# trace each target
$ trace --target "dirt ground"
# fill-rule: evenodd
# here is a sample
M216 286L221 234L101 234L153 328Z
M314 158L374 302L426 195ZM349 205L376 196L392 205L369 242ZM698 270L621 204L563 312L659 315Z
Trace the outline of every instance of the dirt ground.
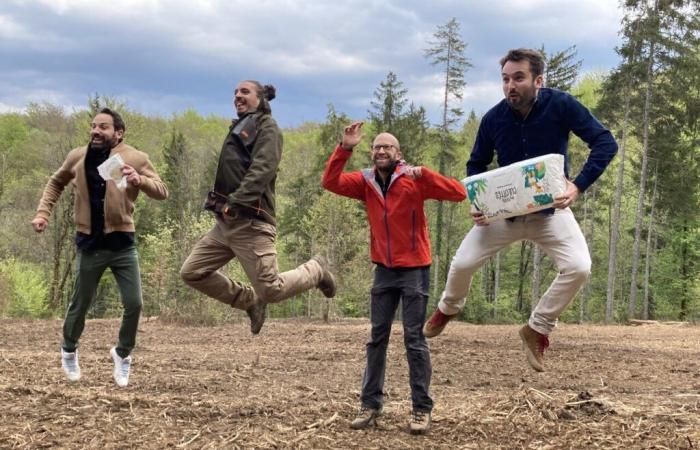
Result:
M663 325L627 326L561 325L552 336L545 374L527 368L515 326L478 326L451 322L444 335L430 340L433 365L432 393L435 401L432 431L426 436L412 436L406 431L411 407L401 326L395 324L389 351L385 390L385 415L374 430L352 431L348 426L358 408L359 390L369 326L366 319L331 323L270 320L257 337L251 335L245 322L210 328L187 327L142 320L130 384L125 390L114 386L108 352L117 336L118 320L88 321L81 346L82 379L73 385L64 380L58 355L61 321L0 321L0 448L98 448L102 449L229 448L378 449L434 448L469 449L700 448L700 327Z

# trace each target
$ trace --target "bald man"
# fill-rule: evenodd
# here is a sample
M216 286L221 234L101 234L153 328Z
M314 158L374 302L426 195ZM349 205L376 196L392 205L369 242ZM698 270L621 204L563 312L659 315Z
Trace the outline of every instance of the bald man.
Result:
M423 205L426 199L461 201L466 198L465 188L459 181L443 176L424 167L410 167L403 161L398 140L388 132L376 135L371 148L371 157L374 167L354 172L343 172L344 167L362 137L362 122L355 122L345 128L342 143L335 148L324 171L322 182L324 188L334 193L359 200L365 203L371 236L371 259L376 265L371 296L371 337L366 347L367 363L362 383L361 406L358 416L350 425L355 429L364 429L375 425L383 406L383 389L387 348L395 311L401 302L402 308L404 336L412 396L412 411L410 428L411 434L423 434L430 429L433 403L429 390L432 369L429 350L422 328L425 321L431 256L428 229Z

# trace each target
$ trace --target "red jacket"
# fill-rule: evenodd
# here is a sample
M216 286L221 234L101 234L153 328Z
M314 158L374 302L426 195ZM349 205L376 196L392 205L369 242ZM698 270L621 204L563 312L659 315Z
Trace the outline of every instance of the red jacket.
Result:
M322 180L322 186L329 191L365 202L371 237L370 251L372 261L390 268L401 267L423 267L431 264L431 253L428 229L423 204L426 199L461 201L466 198L465 188L458 180L446 177L422 166L421 170L422 176L414 180L405 174L407 166L399 163L392 175L385 199L375 177L375 169L343 173L343 169L352 152L343 149L339 144L327 163Z

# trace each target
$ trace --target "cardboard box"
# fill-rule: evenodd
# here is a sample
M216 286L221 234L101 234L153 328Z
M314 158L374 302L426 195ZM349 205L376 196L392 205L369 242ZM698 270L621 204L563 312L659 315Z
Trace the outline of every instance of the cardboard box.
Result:
M531 213L552 207L555 196L563 192L566 188L566 181L564 173L564 156L560 154L550 154L525 160L500 168L463 179L467 194L473 210L480 211L486 216L488 222Z

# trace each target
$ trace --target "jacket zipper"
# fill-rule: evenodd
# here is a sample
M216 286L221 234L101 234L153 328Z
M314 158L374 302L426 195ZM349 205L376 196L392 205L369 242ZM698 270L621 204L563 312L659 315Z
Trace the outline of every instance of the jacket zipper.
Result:
M412 212L412 250L416 251L416 212L414 209Z
M386 231L387 251L387 257L388 267L392 266L391 254L390 235L390 230L388 222L388 216L387 199L385 196L384 201L384 219ZM388 191L387 194L388 197Z

